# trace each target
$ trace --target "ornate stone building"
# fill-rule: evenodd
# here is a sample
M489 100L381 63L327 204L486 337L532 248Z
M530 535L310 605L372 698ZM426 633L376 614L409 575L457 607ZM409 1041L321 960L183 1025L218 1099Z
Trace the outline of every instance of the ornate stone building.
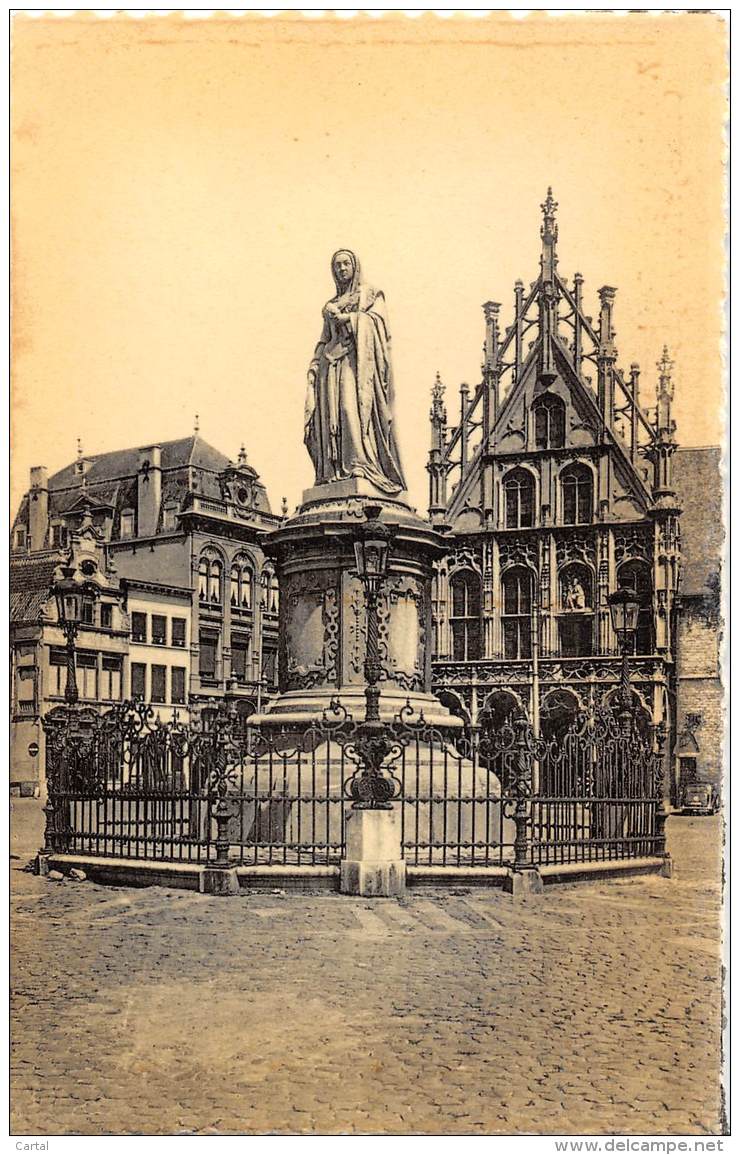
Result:
M95 661L95 676L78 671L81 698L103 707L112 700L133 695L151 701L164 718L175 706L179 712L202 709L229 690L245 714L260 708L277 684L278 589L274 570L259 545L260 535L281 525L282 517L271 513L265 488L241 451L235 464L198 436L87 457L80 452L77 460L51 477L41 466L31 470L31 485L13 522L11 544L11 587L17 594L11 608L11 645L18 684L13 703L13 723L33 723L36 744L43 745L39 716L63 695L48 674L58 643L47 635L55 567L67 556L83 523L94 534L105 554L105 569L120 591L120 608L96 622L96 639L79 641L92 652L81 663ZM31 785L43 764L43 749L30 764L23 752L29 745L24 735L15 745L10 783ZM108 678L113 649L123 654L117 680ZM32 655L28 648L29 630L39 642Z
M616 290L606 285L599 290L600 310L596 325L584 309L582 277L577 272L570 282L558 272L556 205L549 190L542 211L540 274L528 289L516 282L513 322L501 331L498 303L486 302L483 376L473 390L461 385L459 417L450 428L441 380L434 384L431 414L430 517L450 533L451 549L437 571L433 611L435 637L434 686L447 705L474 726L498 725L508 715L525 712L542 733L559 733L582 707L611 700L620 685L620 647L611 625L607 597L619 587L633 587L644 601L630 664L633 700L642 724L664 720L673 725L675 693L675 620L680 551L679 506L673 486L672 465L676 448L671 363L665 350L658 365L657 407L650 421L641 401L639 367L634 363L627 375L618 367L613 315Z

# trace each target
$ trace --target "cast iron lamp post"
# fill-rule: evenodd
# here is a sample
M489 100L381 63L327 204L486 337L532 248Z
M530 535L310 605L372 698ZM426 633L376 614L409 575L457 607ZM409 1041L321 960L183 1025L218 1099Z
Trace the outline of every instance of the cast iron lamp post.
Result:
M66 671L65 702L69 705L75 705L79 699L76 677L75 652L75 642L82 620L83 604L87 601L95 601L99 592L96 583L89 581L79 582L75 580L76 568L68 562L62 568L62 578L54 585L54 593L57 605L58 623L66 639Z
M632 590L621 588L607 598L609 606L613 628L619 639L622 657L620 697L621 713L623 717L631 717L631 698L628 656L630 644L637 628L640 602L636 594Z
M380 522L381 506L367 505L364 510L366 521L359 529L354 544L357 573L364 586L367 622L366 655L364 666L365 682L365 720L359 727L354 745L360 764L360 772L354 775L349 784L349 790L355 809L392 809L392 800L397 791L397 783L383 772L383 762L397 745L391 730L380 721L379 701L380 697L379 682L383 672L380 660L379 643L378 599L387 571L390 537L390 530Z

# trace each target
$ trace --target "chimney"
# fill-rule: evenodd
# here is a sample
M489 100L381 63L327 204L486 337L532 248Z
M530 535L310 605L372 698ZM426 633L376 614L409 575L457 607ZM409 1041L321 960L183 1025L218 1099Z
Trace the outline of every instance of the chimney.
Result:
M47 541L49 520L48 497L48 469L43 466L31 467L30 476L29 511L29 550L34 551L43 549Z
M161 480L161 446L155 445L139 450L139 463L137 493L138 498L137 521L137 537L155 536L158 527L162 491Z

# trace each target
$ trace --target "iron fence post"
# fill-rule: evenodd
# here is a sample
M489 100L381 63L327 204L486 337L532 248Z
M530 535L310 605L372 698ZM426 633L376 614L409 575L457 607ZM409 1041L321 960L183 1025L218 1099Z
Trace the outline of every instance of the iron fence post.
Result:
M532 774L535 745L531 724L524 717L513 721L516 733L514 748L514 772L511 784L515 803L512 817L515 824L514 861L507 883L507 889L516 897L524 894L541 893L543 885L539 870L533 860L533 844L531 835L532 819Z

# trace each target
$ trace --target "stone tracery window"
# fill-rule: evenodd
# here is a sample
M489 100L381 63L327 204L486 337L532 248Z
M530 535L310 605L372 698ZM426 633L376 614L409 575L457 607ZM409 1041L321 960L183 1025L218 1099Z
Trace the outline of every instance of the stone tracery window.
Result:
M533 410L535 418L535 444L537 449L544 449L563 448L565 440L565 406L563 401L552 394L545 394L538 398L533 405Z
M505 522L506 528L524 528L534 526L534 478L528 471L521 468L515 468L506 474L503 483L505 502Z
M527 659L531 657L531 652L533 576L530 570L522 566L517 566L505 571L502 580L502 628L504 657L508 659Z
M451 600L450 624L452 639L452 660L460 661L473 660L481 657L481 588L479 576L473 570L462 570L455 573L450 582Z
M593 516L593 474L587 466L579 464L566 467L561 474L562 506L562 523L568 525L587 524L591 523Z

